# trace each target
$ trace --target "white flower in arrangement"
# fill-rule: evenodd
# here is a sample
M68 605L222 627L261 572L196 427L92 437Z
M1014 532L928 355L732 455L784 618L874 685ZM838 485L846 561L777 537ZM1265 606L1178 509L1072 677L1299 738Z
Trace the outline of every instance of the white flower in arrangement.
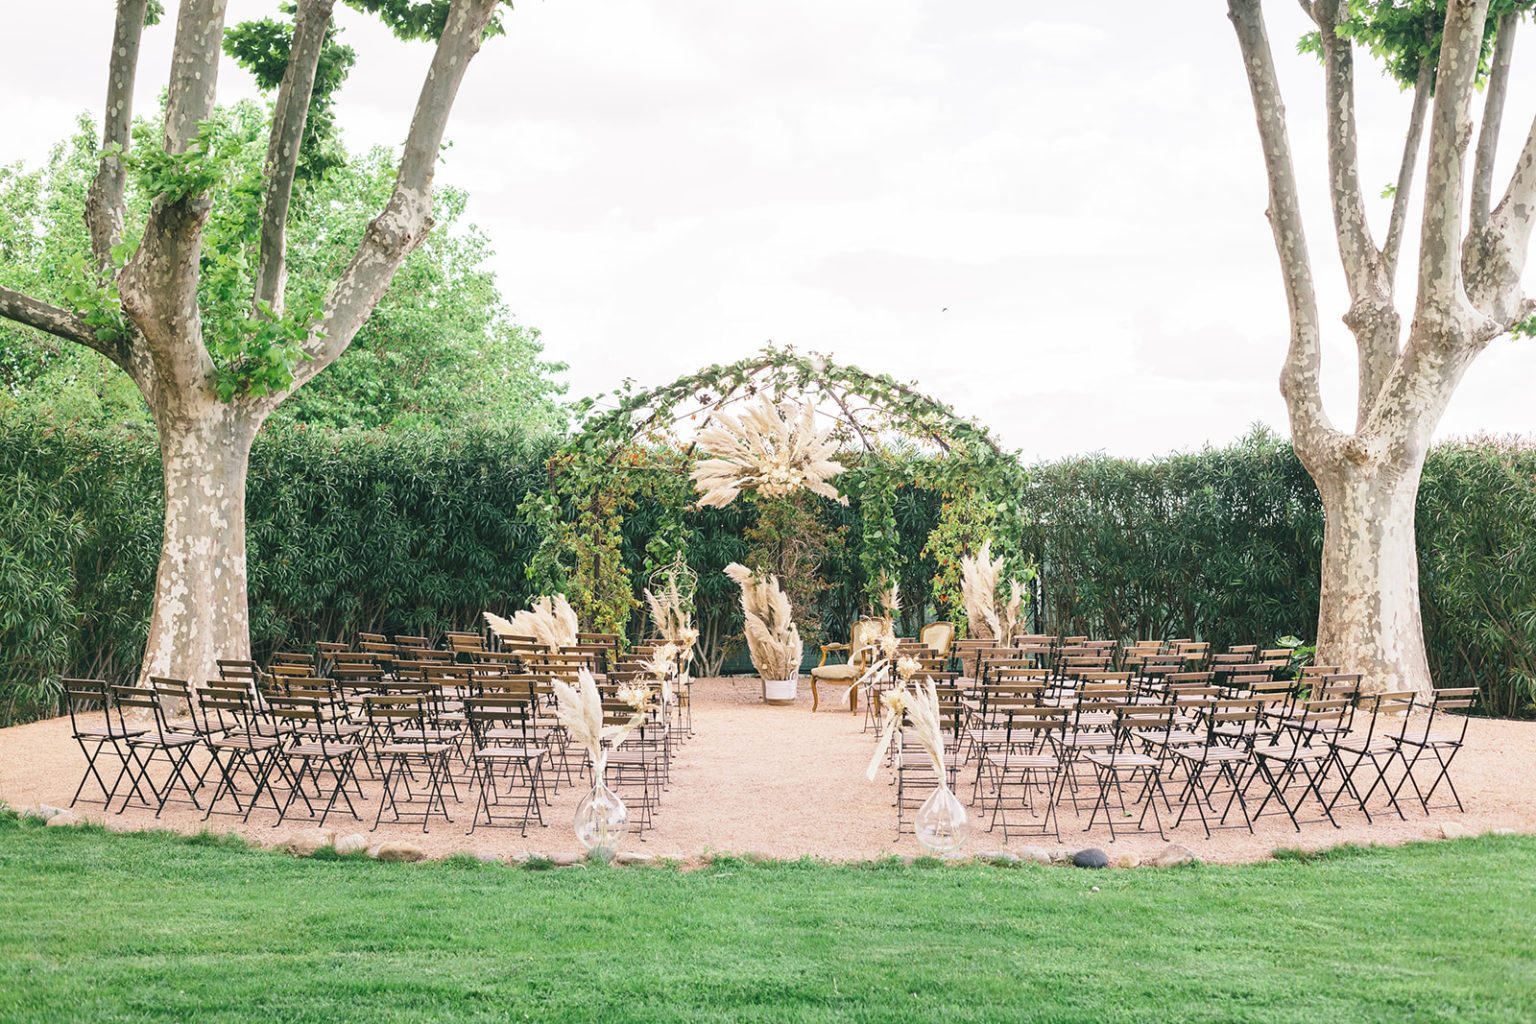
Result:
M617 691L617 698L621 701L637 711L643 711L654 703L655 691L648 685L639 682L622 685Z
M898 678L904 681L911 679L922 667L921 663L915 658L908 656L904 656L897 661L896 670Z
M847 498L826 482L843 470L832 458L838 446L831 429L821 433L816 430L814 405L801 402L797 424L791 406L787 417L764 392L756 405L749 406L739 418L717 413L714 425L700 432L697 444L705 456L693 468L692 477L702 506L727 507L742 491L757 490L769 497L782 497L801 489L847 504Z
M699 632L696 628L688 627L679 630L675 640L686 650L690 649L696 645L699 636Z
M878 638L878 644L882 654L888 660L894 657L899 647L899 641L893 632L885 632Z

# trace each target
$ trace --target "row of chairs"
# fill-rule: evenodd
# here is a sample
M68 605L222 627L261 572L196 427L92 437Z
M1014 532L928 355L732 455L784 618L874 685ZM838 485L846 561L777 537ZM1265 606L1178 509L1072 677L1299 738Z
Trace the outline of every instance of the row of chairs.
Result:
M1250 689L1239 676L1226 686L1212 685L1210 670L1152 681L1141 678L1054 680L1047 676L940 681L941 711L947 735L946 768L952 790L968 774L972 800L993 829L1060 837L1058 810L1069 802L1077 815L1088 809L1087 831L1105 824L1113 840L1129 817L1138 831L1150 825L1162 836L1166 812L1175 828L1190 816L1198 817L1208 837L1214 827L1247 827L1264 813L1284 813L1299 831L1305 804L1314 806L1320 820L1337 825L1333 811L1342 799L1372 820L1372 806L1399 814L1410 795L1426 814L1443 785L1456 808L1462 807L1449 770L1463 743L1473 688L1441 688L1421 707L1411 692L1361 696L1359 675L1319 670L1295 681L1256 675ZM919 794L938 782L927 754L897 740L891 760L895 777L898 837Z
M511 802L514 821L525 833L561 779L572 780L572 760L564 732L554 715L553 676L513 674L498 666L449 665L425 678L342 678L261 672L246 662L221 663L221 678L194 688L179 680L154 679L149 687L109 686L99 680L66 679L67 703L87 765L72 803L94 782L108 808L121 795L120 812L135 800L160 812L178 794L210 815L226 801L247 819L258 804L269 800L280 824L299 803L322 823L340 805L357 818L361 772L380 784L374 828L389 814L394 822L420 819L424 832L435 817L450 820L448 801L460 802L460 785L476 796L470 829L497 821L501 808ZM662 788L677 735L668 716L680 715L675 704L654 714L610 759L617 787L632 787L642 829L648 825ZM608 680L604 710L616 719L623 713L616 700L617 680ZM101 726L81 713L92 708L107 711ZM189 718L171 717L178 705L196 709Z

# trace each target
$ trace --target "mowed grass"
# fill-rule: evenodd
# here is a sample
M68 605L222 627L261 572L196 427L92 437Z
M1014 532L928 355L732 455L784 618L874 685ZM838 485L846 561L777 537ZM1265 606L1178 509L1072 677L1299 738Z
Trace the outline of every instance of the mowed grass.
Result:
M465 860L405 865L354 859L297 859L213 839L42 827L0 815L0 1019L8 1021L732 1021L1161 1021L1536 1021L1536 837L1495 837L1385 849L1352 849L1249 866L1094 872L1061 867L756 864L726 857L691 873L667 867L532 870Z

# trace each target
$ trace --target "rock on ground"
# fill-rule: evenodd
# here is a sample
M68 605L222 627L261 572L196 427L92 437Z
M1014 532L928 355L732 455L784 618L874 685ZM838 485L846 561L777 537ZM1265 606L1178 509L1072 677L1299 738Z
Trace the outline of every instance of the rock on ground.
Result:
M425 855L420 848L411 843L400 841L390 841L382 844L372 853L376 860L391 862L415 862L424 859Z
M336 839L333 845L337 855L348 855L366 851L368 846L367 840L362 834L355 833Z
M1176 844L1170 844L1150 859L1149 864L1155 867L1172 867L1190 863L1196 859L1195 854L1186 847Z
M1083 868L1098 869L1106 868L1110 862L1107 854L1100 848L1089 848L1078 852L1072 857L1072 865Z

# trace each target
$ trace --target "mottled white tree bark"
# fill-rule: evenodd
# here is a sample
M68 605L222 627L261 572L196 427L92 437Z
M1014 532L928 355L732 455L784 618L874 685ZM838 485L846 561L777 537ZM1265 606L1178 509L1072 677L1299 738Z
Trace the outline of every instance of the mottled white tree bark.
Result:
M1405 338L1394 292L1398 250L1428 99L1428 68L1419 77L1386 245L1377 249L1367 219L1357 165L1352 48L1336 31L1345 0L1314 0L1301 3L1318 25L1324 53L1329 183L1336 238L1351 302L1343 321L1355 337L1359 356L1358 407L1354 432L1334 428L1323 408L1319 386L1321 333L1281 96L1259 0L1228 0L1251 90L1269 184L1269 217L1281 266L1291 323L1291 340L1279 383L1286 399L1296 452L1318 486L1325 512L1317 660L1361 672L1369 689L1431 689L1420 618L1414 521L1419 481L1431 436L1467 367L1486 345L1532 311L1520 285L1536 200L1536 124L1501 202L1488 213L1476 212L1464 238L1465 154L1472 138L1470 106L1489 0L1451 0L1434 83L1415 304ZM1473 191L1491 189L1492 162L1512 41L1499 41Z
M153 200L140 247L117 277L122 309L132 326L130 338L104 340L77 314L0 287L0 316L96 349L133 378L147 400L160 437L167 511L149 632L140 678L156 675L199 681L217 675L216 659L249 657L244 490L251 444L264 421L284 397L341 355L384 292L402 261L430 231L432 174L452 103L499 0L455 0L418 101L392 196L328 298L321 321L303 345L307 356L287 393L218 399L214 364L205 345L197 296L202 231L212 205L208 195ZM252 300L280 309L286 272L284 235L296 161L323 39L335 0L299 0L290 66L280 87L268 155L259 268ZM183 0L178 14L163 143L170 153L184 152L214 108L226 0ZM111 55L104 141L128 147L134 69L146 0L120 0ZM122 237L125 177L118 159L105 155L86 202L95 265L110 274L109 248Z

